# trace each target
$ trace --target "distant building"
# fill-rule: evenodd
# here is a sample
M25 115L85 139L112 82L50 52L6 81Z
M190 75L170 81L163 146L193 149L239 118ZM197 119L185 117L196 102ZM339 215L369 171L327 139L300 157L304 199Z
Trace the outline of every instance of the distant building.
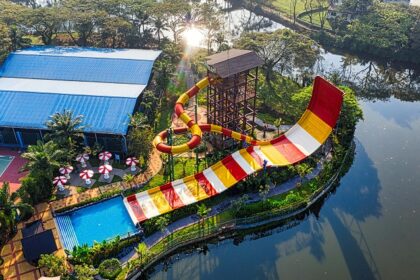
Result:
M70 110L76 115L84 115L85 137L85 143L91 146L97 141L108 150L115 152L122 153L126 151L126 136L128 131L129 117L138 107L139 98L151 79L152 68L161 51L149 50L117 49L80 48L72 47L32 47L10 54L0 69L0 146L18 147L22 148L41 140L46 132L45 122L55 113Z

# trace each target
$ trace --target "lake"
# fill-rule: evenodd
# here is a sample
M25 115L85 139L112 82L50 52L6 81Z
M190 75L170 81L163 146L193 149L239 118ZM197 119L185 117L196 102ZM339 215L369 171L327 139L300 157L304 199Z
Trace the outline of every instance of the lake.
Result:
M336 189L321 205L319 212L311 214L288 229L276 228L257 235L249 235L240 243L228 240L215 244L209 244L206 253L182 254L172 259L172 263L165 269L159 264L150 275L150 279L418 279L420 274L420 147L420 102L419 70L394 68L371 61L325 51L316 71L317 75L336 70L340 72L344 81L351 83L358 88L359 100L364 112L364 120L358 124L355 136L356 152L353 164ZM234 13L247 15L247 11L241 10ZM265 28L282 28L277 25Z

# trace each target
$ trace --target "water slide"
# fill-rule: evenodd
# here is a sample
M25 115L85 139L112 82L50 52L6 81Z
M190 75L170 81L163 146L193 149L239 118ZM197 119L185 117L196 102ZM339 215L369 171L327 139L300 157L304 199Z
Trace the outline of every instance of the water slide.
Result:
M192 136L188 142L180 145L170 146L165 143L167 132L163 131L156 136L153 142L154 146L161 152L174 154L186 152L196 147L200 144L203 132L218 133L249 144L250 146L235 152L210 167L199 173L126 197L124 201L131 218L135 224L160 215L219 194L254 173L266 167L285 166L299 162L314 153L326 140L335 126L340 113L343 97L343 92L321 77L315 77L312 95L309 105L297 123L282 135L269 141L262 141L256 140L249 136L212 124L196 124L184 111L184 105L202 89L215 81L205 78L179 97L175 106L175 114L185 123L187 127L174 129L175 134L190 132Z

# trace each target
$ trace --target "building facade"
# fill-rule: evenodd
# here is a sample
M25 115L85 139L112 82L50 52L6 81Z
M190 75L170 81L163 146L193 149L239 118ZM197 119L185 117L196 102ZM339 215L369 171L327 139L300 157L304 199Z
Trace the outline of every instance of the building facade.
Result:
M93 145L96 141L106 149L116 153L126 153L126 136L128 132L129 116L137 110L141 95L149 83L152 73L153 65L161 51L147 50L83 48L69 47L32 47L11 53L0 68L0 146L23 148L42 139L47 131L46 123L53 114L67 110L72 111L74 115L82 115L86 145Z

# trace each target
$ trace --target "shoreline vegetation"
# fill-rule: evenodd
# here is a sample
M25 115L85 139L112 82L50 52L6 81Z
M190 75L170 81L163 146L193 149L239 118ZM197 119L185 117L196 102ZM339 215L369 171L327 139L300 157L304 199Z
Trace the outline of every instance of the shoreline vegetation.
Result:
M281 5L278 0L265 0L257 4L251 0L232 0L233 4L251 11L258 15L266 17L287 27L306 34L318 42L326 49L333 49L354 54L359 56L376 60L383 63L399 63L410 68L420 68L420 58L417 54L420 46L420 7L389 3L382 3L366 0L364 6L358 7L354 0L348 0L346 5L335 9L337 14L334 18L328 19L327 14L328 5L323 1L312 8L301 8L297 10L295 15ZM296 0L290 0L290 5L301 2ZM351 15L352 19L348 21L347 16ZM325 13L325 15L318 15L318 13ZM308 14L312 14L310 20Z

